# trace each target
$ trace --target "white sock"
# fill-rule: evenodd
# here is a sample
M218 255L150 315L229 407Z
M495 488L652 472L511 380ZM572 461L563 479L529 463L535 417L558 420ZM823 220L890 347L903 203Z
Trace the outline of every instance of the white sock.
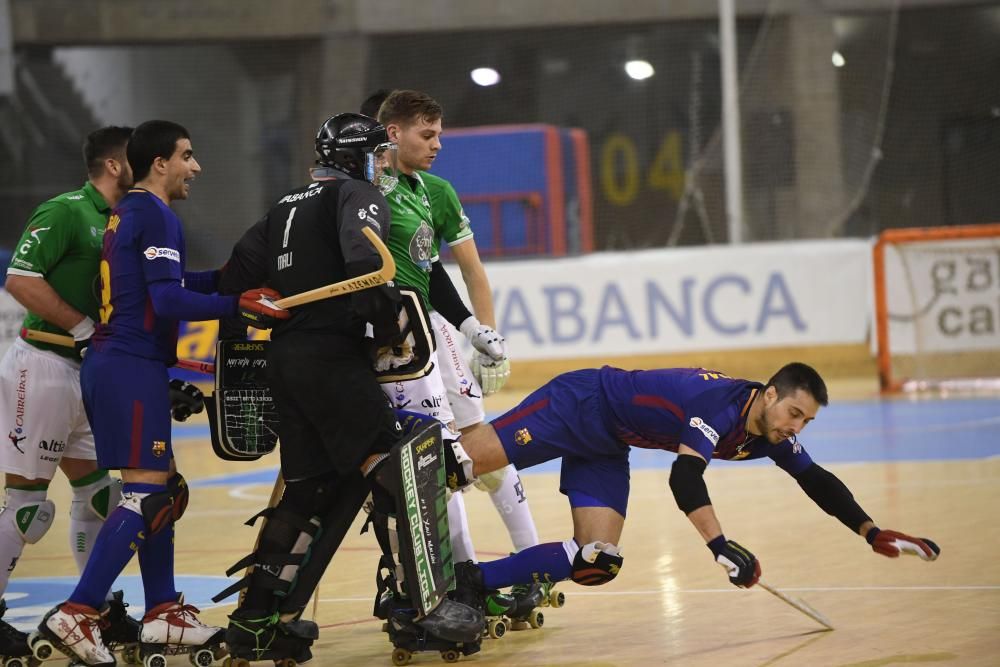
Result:
M0 596L5 591L10 577L23 551L25 544L23 537L16 525L16 509L8 509L41 502L46 499L47 491L43 490L31 491L19 489L7 488L4 508L0 512Z
M511 464L505 468L506 474L497 488L489 493L490 497L509 533L515 553L540 543L522 483L515 467Z
M453 553L454 562L477 561L474 547L471 537L463 495L460 491L452 494L447 506L449 529Z
M96 490L105 487L108 482L107 475L90 484L78 487L72 487L73 499L71 504L69 538L70 549L78 566L78 570L82 573L88 561L91 551L104 522L102 518L92 510L90 506L91 498ZM108 512L114 511L114 507L109 507Z

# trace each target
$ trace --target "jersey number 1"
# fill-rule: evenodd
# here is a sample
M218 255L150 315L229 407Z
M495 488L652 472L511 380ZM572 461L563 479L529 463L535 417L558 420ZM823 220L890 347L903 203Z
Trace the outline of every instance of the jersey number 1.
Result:
M286 248L288 244L290 231L293 220L297 207L293 207L290 211L287 219L285 225L282 244L282 248Z

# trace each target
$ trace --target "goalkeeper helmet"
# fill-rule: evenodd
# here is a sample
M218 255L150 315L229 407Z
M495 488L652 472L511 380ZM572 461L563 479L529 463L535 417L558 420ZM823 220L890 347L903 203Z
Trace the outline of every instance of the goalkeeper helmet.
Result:
M316 135L315 148L320 165L338 169L357 179L363 179L378 185L382 175L382 167L387 160L387 153L394 152L394 145L389 142L385 127L372 118L360 114L350 113L343 113L331 117L324 122Z

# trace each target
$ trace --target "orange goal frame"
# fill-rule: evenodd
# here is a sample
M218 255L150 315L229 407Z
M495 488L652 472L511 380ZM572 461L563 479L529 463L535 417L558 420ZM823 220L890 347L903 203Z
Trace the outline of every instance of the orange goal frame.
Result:
M959 240L1000 236L1000 224L978 224L961 226L943 227L903 228L886 230L881 233L873 248L873 260L874 302L878 351L877 360L881 391L886 392L899 391L903 385L903 380L892 377L891 366L891 353L889 341L888 307L885 280L885 245L942 240Z

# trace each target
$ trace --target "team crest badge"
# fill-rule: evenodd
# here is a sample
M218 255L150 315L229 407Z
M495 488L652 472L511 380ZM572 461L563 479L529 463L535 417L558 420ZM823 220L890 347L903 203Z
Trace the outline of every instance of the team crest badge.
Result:
M520 446L524 446L528 444L533 440L527 428L523 428L516 431L514 435L514 439L516 444Z
M152 452L155 457L161 457L165 454L166 450L166 445L165 441L158 441L154 440L152 446Z

